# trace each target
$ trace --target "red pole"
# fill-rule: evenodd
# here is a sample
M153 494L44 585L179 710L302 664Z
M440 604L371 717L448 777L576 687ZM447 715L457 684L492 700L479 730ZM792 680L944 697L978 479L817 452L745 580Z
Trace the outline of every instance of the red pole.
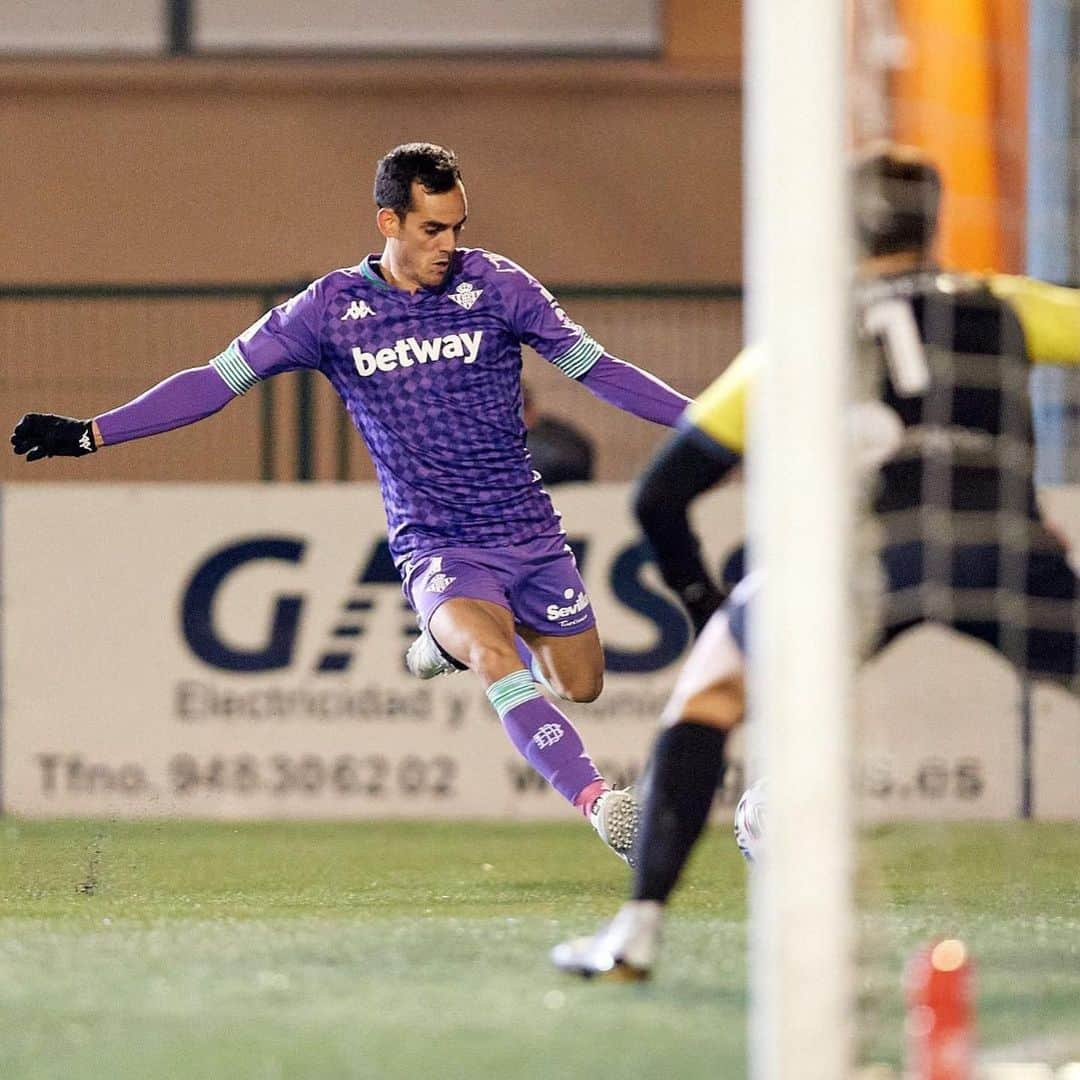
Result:
M972 987L972 966L964 943L954 939L945 939L921 948L912 958L906 971L905 984L907 1003L905 1080L972 1080L974 1073L974 1011Z

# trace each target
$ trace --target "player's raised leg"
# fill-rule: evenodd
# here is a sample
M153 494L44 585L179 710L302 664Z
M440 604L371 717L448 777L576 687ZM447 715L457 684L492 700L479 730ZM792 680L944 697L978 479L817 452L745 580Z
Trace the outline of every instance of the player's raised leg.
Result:
M572 550L561 537L533 545L520 565L510 587L510 605L517 619L519 653L537 681L553 695L573 702L589 702L598 697L603 688L604 656L591 605ZM631 790L604 789L590 806L582 802L582 809L602 839L631 862L639 823L639 804Z
M442 650L478 676L506 732L519 752L567 801L582 811L604 840L621 857L628 860L637 832L637 806L628 792L611 792L589 755L578 732L568 718L544 696L530 672L523 665L515 644L514 617L507 608L490 601L456 597L444 601L431 614L426 625Z
M519 653L535 679L551 693L568 701L587 702L594 700L602 690L604 664L602 647L595 625L572 635L543 635L519 624ZM632 791L625 789L611 789L604 784L595 800L580 806L602 839L631 864L640 822L640 805Z

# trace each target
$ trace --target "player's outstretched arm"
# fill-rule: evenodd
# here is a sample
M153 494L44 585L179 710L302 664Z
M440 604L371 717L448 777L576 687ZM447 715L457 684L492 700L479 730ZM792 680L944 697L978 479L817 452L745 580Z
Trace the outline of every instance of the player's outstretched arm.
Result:
M56 456L82 456L96 451L100 447L160 433L193 423L218 411L237 395L212 365L178 372L126 404L90 420L82 420L40 413L29 413L20 420L11 437L14 452L30 461Z
M11 437L14 450L31 461L50 456L86 454L105 446L154 435L188 425L210 416L266 378L285 371L318 367L321 358L319 331L323 300L321 279L296 296L270 310L204 366L178 372L126 404L87 421L28 413Z
M990 276L987 283L995 296L1010 303L1021 322L1031 363L1075 366L1080 364L1080 290L1053 284L1024 276L999 274Z
M652 549L659 570L665 582L679 597L698 635L711 616L723 603L726 597L704 565L698 539L690 525L689 505L700 495L718 484L740 460L739 454L708 439L698 428L688 425L681 428L652 458L636 485L633 507L635 515Z
M639 481L635 493L634 512L653 550L659 569L667 585L679 595L698 633L724 598L723 590L719 589L703 565L699 544L689 521L689 506L694 499L724 479L741 459L746 440L746 406L749 387L753 383L760 354L747 348L693 401L680 420L680 430L652 459Z
M61 456L79 457L95 452L98 444L95 435L93 421L64 417L53 414L29 413L21 418L14 429L10 440L16 455L25 455L27 461L35 461L46 457Z
M578 380L598 398L638 417L673 428L691 400L676 391L660 379L625 361L616 358L604 352Z
M672 428L690 400L654 376L611 355L578 324L571 320L554 296L531 274L504 257L488 253L487 258L496 264L498 273L509 275L504 289L511 325L522 340L569 377L583 384L598 398L636 416Z

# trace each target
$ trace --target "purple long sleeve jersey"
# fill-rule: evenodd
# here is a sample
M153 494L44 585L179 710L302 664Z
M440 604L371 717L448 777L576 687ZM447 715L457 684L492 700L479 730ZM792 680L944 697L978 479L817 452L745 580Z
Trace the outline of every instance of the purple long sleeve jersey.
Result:
M659 380L611 356L562 310L555 298L534 277L508 259L481 249L459 249L442 286L410 293L391 286L380 276L378 255L369 255L359 266L333 271L260 319L203 368L178 373L129 404L96 418L106 445L177 427L209 415L265 378L289 370L318 369L334 386L373 458L385 506L391 552L397 562L446 546L503 546L561 534L559 518L529 461L521 412L522 342L602 399L646 419L672 427L689 401Z

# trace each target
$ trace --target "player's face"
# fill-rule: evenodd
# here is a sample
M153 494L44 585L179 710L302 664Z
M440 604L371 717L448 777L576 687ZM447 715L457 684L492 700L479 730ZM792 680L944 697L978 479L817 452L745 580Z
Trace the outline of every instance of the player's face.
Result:
M391 249L394 276L399 286L412 291L419 287L439 287L446 276L468 213L464 189L460 182L447 192L431 194L414 180L412 187L412 207L402 220L390 211L381 212L391 216L379 222Z

